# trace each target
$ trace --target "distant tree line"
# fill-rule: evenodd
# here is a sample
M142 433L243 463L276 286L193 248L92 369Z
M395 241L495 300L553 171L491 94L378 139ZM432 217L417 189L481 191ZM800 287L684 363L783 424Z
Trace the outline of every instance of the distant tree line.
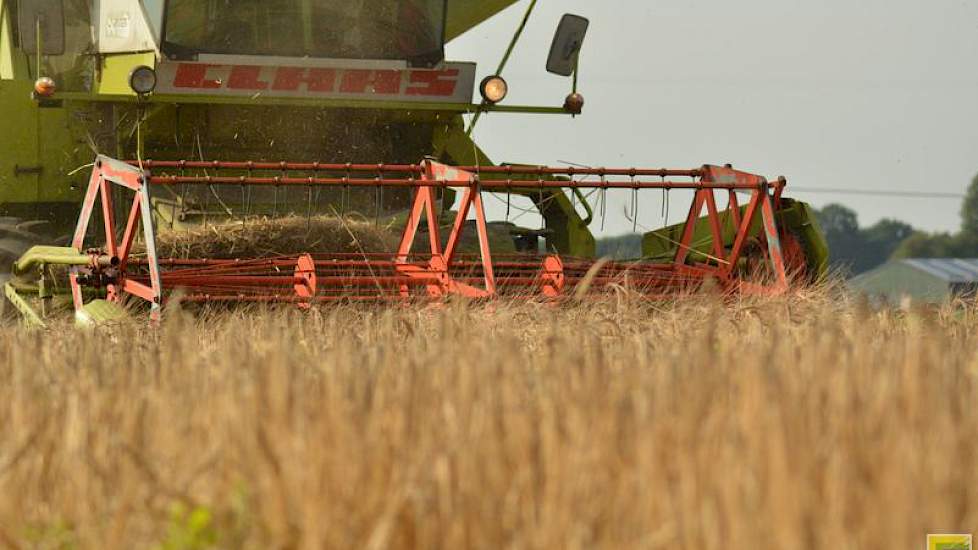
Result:
M962 222L960 230L954 233L941 232L931 233L915 230L909 223L887 217L868 227L859 227L857 212L841 204L832 203L816 211L816 216L829 246L831 268L849 274L857 274L874 268L893 258L922 258L929 257L978 258L978 174L969 186L960 211ZM641 235L630 234L621 236L597 239L597 255L620 259L627 258L637 258L641 256Z
M869 270L887 261L906 239L918 234L911 225L895 219L885 218L870 227L860 228L856 212L845 206L833 203L815 212L830 251L830 269L855 274Z
M960 230L954 233L941 232L931 233L916 230L906 223L893 219L886 218L867 228L859 228L855 211L838 204L830 204L815 212L829 246L831 267L853 274L860 273L874 268L892 258L929 258L936 257L959 258L978 258L978 175L976 175L968 189L960 211L962 222Z
M631 259L640 258L642 254L642 234L625 234L620 236L600 238L596 242L596 253L598 257L605 257L617 259Z
M929 234L918 231L902 242L900 246L895 253L895 257L935 257L974 258L978 257L978 174L973 179L966 193L960 212L962 221L960 230L956 233L939 233Z

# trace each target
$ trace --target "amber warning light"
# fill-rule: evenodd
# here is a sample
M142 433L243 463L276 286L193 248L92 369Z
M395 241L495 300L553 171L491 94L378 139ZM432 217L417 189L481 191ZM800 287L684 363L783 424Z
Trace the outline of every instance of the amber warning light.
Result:
M39 77L34 84L34 93L37 97L46 98L53 96L56 90L56 85L53 79L46 77Z

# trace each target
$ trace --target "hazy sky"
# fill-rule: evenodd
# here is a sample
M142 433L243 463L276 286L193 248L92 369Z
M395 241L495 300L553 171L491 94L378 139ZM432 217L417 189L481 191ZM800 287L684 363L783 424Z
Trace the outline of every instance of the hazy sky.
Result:
M569 80L546 73L543 65L559 17L567 11L588 17L592 24L581 56L581 90L587 100L583 117L495 114L483 119L476 130L476 140L495 161L556 163L560 160L592 165L689 167L730 162L740 169L789 178L788 194L820 206L839 201L857 210L863 226L891 216L927 230L957 230L960 200L847 195L790 190L794 187L962 193L978 169L978 0L741 0L541 0L505 74L511 86L508 104L561 104L570 87ZM529 2L524 0L448 45L449 59L478 61L480 75L493 71ZM621 214L629 192L610 201L604 235L630 232L633 226ZM651 193L641 199L640 228L661 226L660 197ZM673 223L689 204L676 193L671 201Z

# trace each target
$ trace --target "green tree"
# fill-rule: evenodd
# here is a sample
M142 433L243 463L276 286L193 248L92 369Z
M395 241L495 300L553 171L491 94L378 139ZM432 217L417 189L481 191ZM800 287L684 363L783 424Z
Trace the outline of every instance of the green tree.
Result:
M599 257L608 257L614 259L633 259L642 257L642 242L643 236L640 234L628 234L618 236L601 238L596 240L596 255Z
M893 219L884 219L865 229L859 228L857 213L845 206L832 203L815 212L829 247L831 268L857 273L869 270L885 262L903 241L915 232L909 224Z
M860 230L865 246L862 252L862 261L857 265L864 271L871 269L886 262L903 241L916 232L912 226L904 222L889 218L884 218L868 228Z
M815 212L828 245L830 258L830 268L834 270L853 271L857 269L853 264L858 261L860 252L866 246L859 230L857 214L852 210L840 204L830 204Z
M822 229L826 234L841 235L839 236L851 235L857 232L859 228L858 219L856 212L840 204L833 203L826 206L817 212L817 218Z
M932 257L969 258L978 257L978 175L976 175L969 186L960 210L962 221L960 232L954 234L944 233L931 234L920 232L916 232L902 243L893 254L893 258Z
M962 234L978 238L978 174L973 179L966 193L961 209L962 224L961 229Z
M946 233L931 234L923 232L917 231L903 241L893 253L893 258L938 258L951 256L955 248L955 239L953 235Z

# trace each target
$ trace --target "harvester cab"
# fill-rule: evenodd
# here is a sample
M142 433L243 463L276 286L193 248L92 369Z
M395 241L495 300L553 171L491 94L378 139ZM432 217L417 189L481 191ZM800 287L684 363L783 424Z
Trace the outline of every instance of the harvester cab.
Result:
M589 20L569 14L559 23L545 67L552 73L572 77L570 93L559 107L507 105L504 68L538 0L532 0L497 70L481 73L474 63L445 60L446 43L516 2L511 0L0 0L0 107L10 129L0 139L0 260L12 275L4 293L28 319L41 323L36 300L48 309L59 294L69 295L77 316L96 320L117 314L124 300L145 300L155 312L176 288L190 301L322 302L343 299L397 300L458 294L483 299L516 289L558 298L583 279L596 289L627 281L651 295L667 294L715 277L731 290L783 288L796 271L809 277L824 270L824 243L806 206L783 197L784 183L713 165L684 170L551 168L533 165L495 165L470 137L483 112L581 115L585 103L577 90L577 64ZM296 250L276 257L160 258L156 232L258 217L366 213L401 235L396 250L359 251L353 256ZM646 235L645 261L594 264L593 198L608 189L688 189L695 196L685 223ZM487 220L482 197L489 194L527 196L545 222L542 230ZM767 266L767 287L742 280L759 263ZM728 198L725 211L716 207L718 192ZM52 269L67 269L67 285Z
M3 215L68 227L81 199L85 174L72 172L98 153L129 159L229 159L411 163L428 156L453 165L490 163L465 132L462 115L489 111L567 114L566 108L510 107L500 104L507 92L506 82L496 74L481 80L482 102L472 103L477 77L475 63L445 61L445 43L511 4L514 0L476 1L416 0L236 0L104 0L3 1L0 28L0 94L18 132L7 136L2 164L0 203ZM549 248L578 255L593 253L593 239L568 200L544 196ZM166 223L194 222L208 215L200 191L182 195ZM258 196L254 214L293 210L298 197L283 192L270 202ZM382 212L404 210L411 191L385 193ZM376 198L370 191L348 199L353 208L373 212ZM575 58L579 43L558 50L565 64ZM335 201L319 200L315 207L335 206Z

